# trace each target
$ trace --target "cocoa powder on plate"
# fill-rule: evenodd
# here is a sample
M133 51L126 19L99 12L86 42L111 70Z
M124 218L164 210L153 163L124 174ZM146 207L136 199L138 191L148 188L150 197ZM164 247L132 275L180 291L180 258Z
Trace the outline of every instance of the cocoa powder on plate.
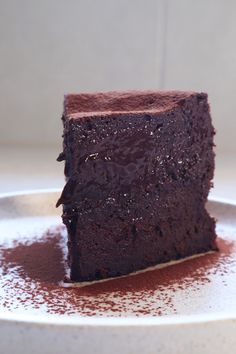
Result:
M27 310L44 308L46 312L58 314L79 314L83 316L104 315L112 316L131 315L139 316L148 315L161 315L175 313L174 299L176 291L182 291L188 296L187 290L190 286L192 291L197 292L201 286L210 282L212 275L216 274L222 278L222 284L224 285L224 275L230 270L230 264L234 262L235 244L218 237L219 252L208 253L157 269L148 270L137 274L116 278L79 287L70 286L64 287L62 283L66 273L64 250L62 244L62 229L58 228L49 230L32 242L15 242L14 246L6 248L2 245L0 251L1 256L2 278L0 282L0 286L6 290L2 303L5 308L11 310L22 308Z

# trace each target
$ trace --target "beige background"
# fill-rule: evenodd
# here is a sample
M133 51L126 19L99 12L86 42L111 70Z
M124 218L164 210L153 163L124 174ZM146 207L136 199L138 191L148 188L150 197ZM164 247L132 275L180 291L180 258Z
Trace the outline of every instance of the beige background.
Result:
M234 182L236 177L234 156L236 152L235 138L236 124L236 100L235 96L236 76L236 0L93 0L0 0L0 170L0 192L15 189L55 186L63 185L62 166L54 161L60 149L62 128L60 118L62 107L63 94L67 92L132 89L188 89L208 92L211 105L214 124L217 129L217 149L218 159L216 179Z
M214 122L218 132L217 140L219 151L235 150L234 142L236 126L235 112L236 108L235 90L236 82L236 1L210 0L91 0L12 0L6 1L0 0L0 115L1 119L0 142L7 144L37 144L57 145L60 138L61 128L59 119L61 112L64 92L125 89L191 89L209 92Z

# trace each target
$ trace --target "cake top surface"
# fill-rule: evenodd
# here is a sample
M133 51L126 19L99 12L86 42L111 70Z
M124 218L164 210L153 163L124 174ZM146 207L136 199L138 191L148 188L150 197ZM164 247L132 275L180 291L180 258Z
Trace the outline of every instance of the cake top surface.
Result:
M132 114L145 113L158 113L170 110L177 106L186 99L194 95L198 95L205 98L206 94L189 91L115 91L111 92L99 93L91 93L69 94L65 95L64 104L64 116L68 118L78 118L90 116L123 114L126 113Z

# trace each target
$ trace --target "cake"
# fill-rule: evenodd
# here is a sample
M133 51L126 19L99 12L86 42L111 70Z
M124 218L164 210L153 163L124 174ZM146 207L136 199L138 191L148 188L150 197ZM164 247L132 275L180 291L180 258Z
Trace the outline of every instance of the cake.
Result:
M212 183L214 168L214 134L207 97L205 93L174 91L166 92L132 92L119 92L72 94L65 95L63 117L64 133L63 152L58 156L59 161L65 160L65 171L66 183L56 206L63 205L63 221L67 228L68 236L68 259L71 281L87 281L123 275L168 261L175 260L216 249L215 221L208 213L205 206Z

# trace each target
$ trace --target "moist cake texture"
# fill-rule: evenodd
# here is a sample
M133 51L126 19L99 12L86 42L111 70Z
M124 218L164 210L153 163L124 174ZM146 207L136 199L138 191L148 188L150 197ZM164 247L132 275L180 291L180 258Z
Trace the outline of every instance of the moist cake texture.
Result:
M68 258L71 281L86 281L122 275L157 264L216 249L215 242L215 222L206 210L205 205L212 182L214 167L213 137L214 133L206 93L172 91L168 92L151 92L115 92L88 94L70 94L65 96L63 118L64 131L63 151L59 156L58 161L65 160L65 168L66 184L57 205L63 204L63 221L68 231Z

